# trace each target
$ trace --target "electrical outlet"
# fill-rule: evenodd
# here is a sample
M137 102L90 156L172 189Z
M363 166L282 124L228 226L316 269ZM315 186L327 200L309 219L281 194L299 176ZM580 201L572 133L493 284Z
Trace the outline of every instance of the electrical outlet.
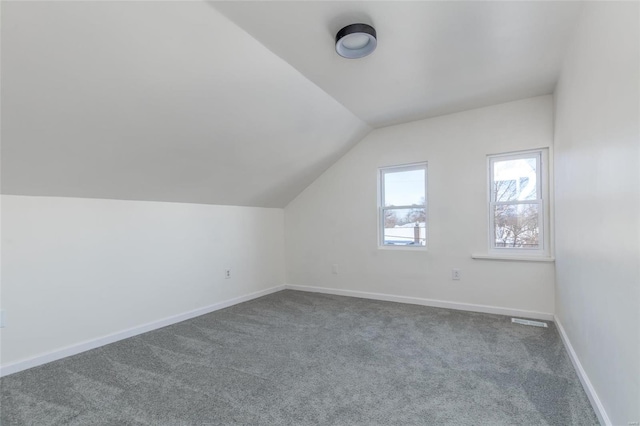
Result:
M332 267L332 274L338 274L338 264L333 264Z
M461 280L461 270L456 268L452 269L452 280Z
M231 277L231 269L225 269L225 279L230 279Z

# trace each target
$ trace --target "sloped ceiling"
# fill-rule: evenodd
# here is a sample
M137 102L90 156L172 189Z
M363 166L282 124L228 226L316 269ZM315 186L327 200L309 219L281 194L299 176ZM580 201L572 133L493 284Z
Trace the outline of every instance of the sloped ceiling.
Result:
M580 8L579 2L310 2L162 2L42 2L2 2L1 44L2 124L2 193L283 207L373 128L553 92L565 46ZM379 49L371 56L354 62L335 55L332 37L344 25L358 21L375 24L379 35Z
M564 53L582 4L574 1L295 1L233 1L210 3L214 6L374 128L546 94L553 92ZM374 54L359 60L344 59L334 53L334 37L340 28L357 21L374 25L378 34L378 46Z
M2 193L185 202L272 207L283 207L353 144L371 130L360 119L289 65L204 2L86 2L40 2L2 3Z

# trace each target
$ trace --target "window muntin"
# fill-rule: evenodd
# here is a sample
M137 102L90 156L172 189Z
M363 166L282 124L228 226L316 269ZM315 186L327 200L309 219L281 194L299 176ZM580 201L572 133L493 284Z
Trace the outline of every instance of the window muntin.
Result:
M390 247L399 246L412 247L426 247L426 227L427 219L426 196L426 179L427 167L426 163L384 168L380 169L379 218L379 245Z
M544 200L546 196L546 189L543 185L543 158L546 158L546 149L512 154L489 156L490 199L489 206L490 250L501 251L526 252L530 254L542 254L546 252L545 239L545 227L548 215Z

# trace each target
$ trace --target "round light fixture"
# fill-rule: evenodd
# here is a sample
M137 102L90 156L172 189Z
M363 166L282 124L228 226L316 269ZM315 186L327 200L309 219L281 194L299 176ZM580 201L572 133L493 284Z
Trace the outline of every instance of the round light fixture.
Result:
M370 54L374 51L377 45L376 31L372 26L361 23L357 23L346 26L336 33L336 51L340 56L351 59L361 58Z

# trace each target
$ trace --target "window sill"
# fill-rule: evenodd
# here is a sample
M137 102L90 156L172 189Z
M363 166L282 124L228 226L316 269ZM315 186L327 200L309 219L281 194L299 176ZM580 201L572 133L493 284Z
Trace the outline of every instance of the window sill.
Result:
M391 245L386 245L388 246L378 246L378 249L382 250L397 251L405 251L426 252L428 247L424 246L415 246L399 245L395 246Z
M555 258L548 256L531 256L511 255L489 254L472 254L471 257L478 260L491 260L514 261L539 262L555 262Z

